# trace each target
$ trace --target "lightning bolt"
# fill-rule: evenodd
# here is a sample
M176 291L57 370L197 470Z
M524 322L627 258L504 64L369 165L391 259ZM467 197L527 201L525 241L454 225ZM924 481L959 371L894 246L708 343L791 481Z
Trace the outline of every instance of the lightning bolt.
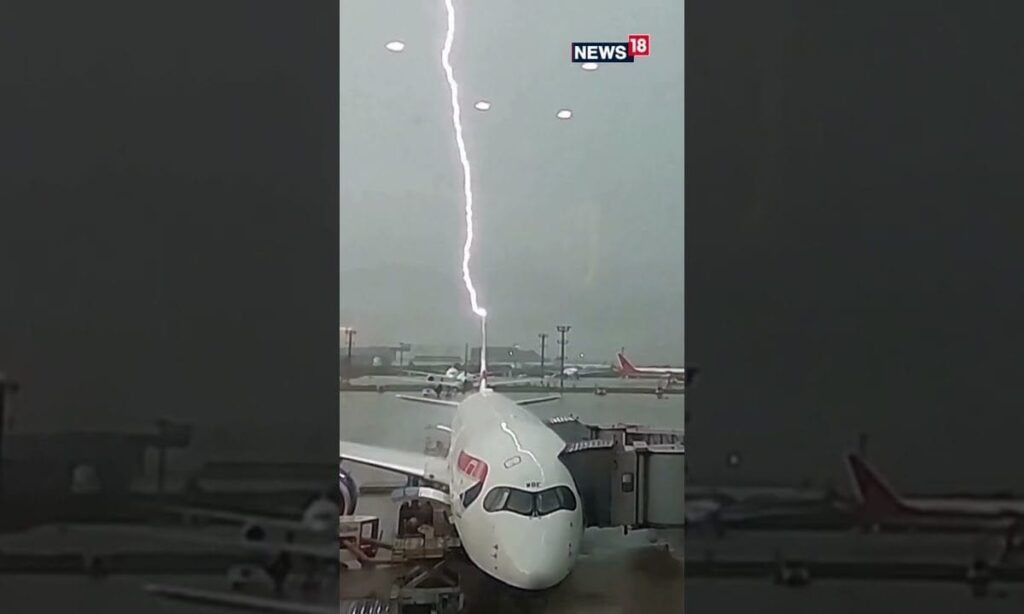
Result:
M466 238L463 249L462 274L464 283L469 295L472 311L481 318L485 318L488 312L479 305L476 290L473 284L470 269L471 247L474 239L473 226L473 197L470 164L464 139L461 118L461 109L458 98L458 86L450 60L450 56L455 34L455 12L452 0L445 0L447 15L447 30L441 56L441 61L449 87L451 96L452 117L456 142L463 171L463 185L465 204Z

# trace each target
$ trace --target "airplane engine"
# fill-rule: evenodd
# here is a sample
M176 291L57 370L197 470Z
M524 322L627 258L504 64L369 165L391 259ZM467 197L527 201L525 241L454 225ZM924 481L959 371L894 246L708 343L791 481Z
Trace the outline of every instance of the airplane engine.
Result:
M350 515L355 512L358 496L358 486L352 476L343 469L340 469L339 478L342 505L340 509L341 513L345 515Z
M303 524L315 531L323 531L337 524L340 511L338 504L326 497L318 497L309 502L303 514L302 519Z
M266 539L267 535L267 531L260 525L253 523L248 523L243 526L241 537L243 542L260 542Z

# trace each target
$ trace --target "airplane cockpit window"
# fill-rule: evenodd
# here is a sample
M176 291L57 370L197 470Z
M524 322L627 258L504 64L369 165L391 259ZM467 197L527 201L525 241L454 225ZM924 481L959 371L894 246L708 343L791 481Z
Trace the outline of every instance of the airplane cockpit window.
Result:
M508 498L509 490L507 487L496 487L489 491L483 502L484 509L489 512L494 512L503 509Z
M556 489L550 489L536 493L536 505L537 513L541 515L552 512L560 508L561 504L560 498Z
M482 480L467 490L462 495L462 501L463 507L468 508L473 501L478 497L482 490L483 483Z
M516 489L510 489L509 495L506 502L504 509L523 515L528 515L532 514L534 507L534 497L532 493Z
M559 497L560 505L558 509L565 509L571 511L575 510L577 507L577 500L572 490L565 486L561 486L553 489Z
M518 514L528 516L535 515L542 516L561 510L574 511L577 506L576 498L571 489L565 486L558 486L536 492L530 492L513 488L500 486L492 489L485 498L483 504L484 509L489 512L508 511Z

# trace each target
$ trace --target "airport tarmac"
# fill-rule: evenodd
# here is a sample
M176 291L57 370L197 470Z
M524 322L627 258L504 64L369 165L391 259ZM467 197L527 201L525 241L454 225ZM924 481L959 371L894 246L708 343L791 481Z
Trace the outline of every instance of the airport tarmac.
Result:
M465 571L463 585L471 611L516 612L621 613L625 612L682 611L683 588L682 531L664 532L655 539L649 531L633 532L626 536L618 529L591 530L586 531L582 553L572 574L561 585L536 597L526 599L507 590L494 590L498 585L472 568ZM450 409L402 401L387 393L342 392L341 397L341 433L347 440L418 451L423 450L428 438L436 440L444 435L433 427L450 422ZM683 429L683 396L673 396L660 399L651 395L595 395L573 394L557 402L530 407L542 418L572 414L591 424L631 423L663 428ZM389 589L390 575L383 570L344 572L341 589L344 598L365 597ZM380 515L385 542L393 536L396 508L385 496L363 495L356 513ZM403 483L400 476L353 465L349 467L360 486Z
M0 594L3 604L13 612L63 613L143 612L157 614L222 614L246 610L164 599L147 593L143 588L146 584L179 585L222 592L227 590L223 576L203 575L122 575L98 579L74 575L26 575L0 574ZM335 603L333 595L328 594L319 603L328 604Z
M227 565L239 562L251 552L226 548L221 544L238 538L238 528L211 526L187 530L187 538L169 537L168 529L116 524L73 524L43 526L25 531L0 535L0 568L11 561L23 567L31 560L33 567L80 556L105 558L119 562L124 569L108 575L89 575L80 569L49 571L40 568L34 573L20 573L12 569L0 569L0 601L19 612L18 605L24 604L23 610L37 612L83 612L134 611L173 614L223 614L226 610L222 607L167 600L147 593L144 587L149 584L169 585L223 592L229 591L229 583L224 571ZM317 595L303 594L305 598L321 603L333 603L337 585L325 585ZM273 597L269 586L254 586L246 594ZM286 590L289 594L300 595L296 580L292 580ZM191 571L206 566L204 571Z
M976 557L995 558L1000 554L1002 546L1000 535L938 534L864 533L858 530L845 531L737 531L728 533L721 539L696 531L690 531L686 538L688 557L692 559L711 556L721 559L758 557L770 560L777 552L791 558L830 561L887 561L912 562L925 561L967 565Z
M893 583L869 582L824 582L801 588L778 587L769 581L689 579L686 584L686 611L696 614L707 612L755 612L759 614L900 614L908 612L918 612L930 614L1008 614L1021 612L1024 607L1024 597L1018 590L1001 597L973 598L965 587L956 585L922 585L909 582Z
M425 431L439 423L446 424L450 411L446 408L406 402L396 398L393 392L340 392L340 428L346 440L422 451ZM568 414L576 415L584 422L599 424L625 422L654 427L680 429L684 427L684 397L680 395L668 395L660 399L649 393L654 388L653 383L636 381L628 382L631 387L635 386L641 394L611 394L604 396L589 394L568 395L560 401L530 407L540 418L548 418ZM623 380L615 378L588 378L579 382L566 382L566 387L576 386L585 387L623 385ZM395 379L383 378L360 378L352 383L368 384ZM536 393L507 393L512 399L537 396ZM549 394L557 394L557 387L553 387Z
M1019 612L1024 605L1024 585L993 582L989 597L973 597L966 582L943 583L895 580L813 580L805 587L778 586L768 575L762 579L720 579L691 577L686 580L686 606L693 612L742 611L753 603L758 603L758 612L794 614L883 612L903 612L912 607L928 613L957 614L968 611L1000 613ZM1000 551L999 536L863 533L857 530L841 532L797 531L731 532L721 539L705 534L689 533L686 538L687 560L771 560L778 555L790 560L861 563L868 569L872 563L942 563L966 569L976 556L995 557Z

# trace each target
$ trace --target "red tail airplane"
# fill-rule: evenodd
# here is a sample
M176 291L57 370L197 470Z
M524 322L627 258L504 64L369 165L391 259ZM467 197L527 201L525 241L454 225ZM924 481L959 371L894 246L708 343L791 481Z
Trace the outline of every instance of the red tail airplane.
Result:
M684 367L637 367L630 362L623 352L617 353L618 366L618 370L621 376L628 379L658 379L665 383L666 387L674 383L686 384L688 369Z
M859 505L862 523L874 526L891 526L907 528L991 531L1009 531L1014 534L1024 518L1024 499L988 499L964 497L940 498L905 498L900 496L866 461L856 454L849 454L848 464Z

